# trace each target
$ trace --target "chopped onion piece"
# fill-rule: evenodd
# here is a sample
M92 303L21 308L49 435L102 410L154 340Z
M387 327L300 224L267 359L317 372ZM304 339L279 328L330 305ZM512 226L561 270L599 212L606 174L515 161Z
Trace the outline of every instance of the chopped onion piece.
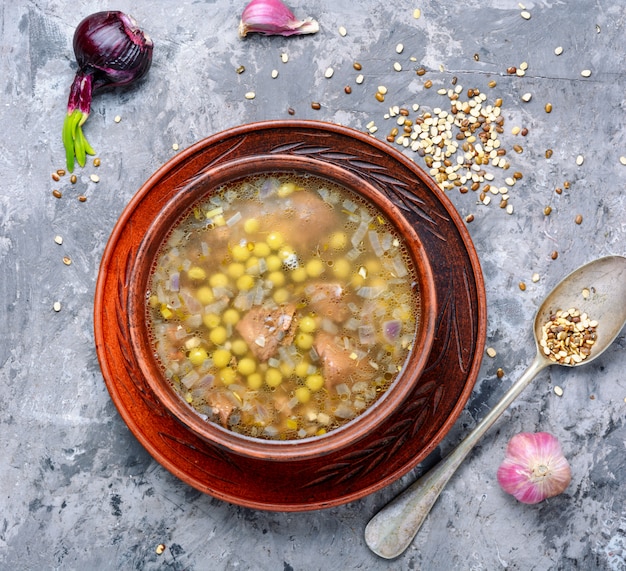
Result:
M363 286L357 291L357 295L366 299L375 299L379 297L385 290L385 286Z
M355 412L351 406L346 403L340 403L337 407L335 414L338 418L347 419L351 418L355 416Z
M368 237L369 239L375 254L380 257L384 254L384 250L383 250L377 231L368 231Z
M349 199L345 199L342 205L349 212L353 213L357 211L358 205L351 200Z
M398 338L402 330L402 322L399 320L388 320L383 323L382 328L382 334L386 341L391 342L395 342Z
M194 370L192 370L183 377L181 378L181 382L186 388L190 388L199 380L200 376L198 372Z
M355 260L361 255L361 251L357 248L352 249L346 253L346 257L349 261L353 261Z
M358 329L359 340L361 344L366 345L372 345L376 343L376 333L374 327L371 325L360 325Z
M386 251L390 249L392 245L393 237L390 233L385 233L383 236L381 243L383 250Z
M177 292L180 290L180 274L179 272L175 272L170 275L169 283L169 287L170 291Z
M352 245L356 248L362 241L366 234L368 230L369 224L368 222L362 220L357 229L351 237L351 241Z
M395 276L399 278L408 275L408 270L401 256L397 255L392 259L394 271Z
M231 217L226 221L226 226L231 227L242 219L242 213L238 211Z
M349 397L351 393L350 389L346 383L340 383L335 386L335 389L338 395L343 396L345 396Z

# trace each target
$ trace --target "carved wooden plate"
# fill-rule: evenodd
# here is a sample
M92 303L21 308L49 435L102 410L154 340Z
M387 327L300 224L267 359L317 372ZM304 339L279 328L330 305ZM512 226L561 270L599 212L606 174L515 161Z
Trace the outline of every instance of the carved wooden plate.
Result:
M159 169L141 188L123 212L114 229L103 255L96 290L94 311L96 348L106 386L124 421L153 457L176 476L199 490L229 502L253 508L280 511L300 511L326 508L355 500L384 487L412 469L434 449L454 423L468 400L478 374L486 338L486 304L483 280L478 259L468 233L454 207L426 172L387 144L355 130L333 124L310 121L269 121L238 127L207 138L184 151ZM349 171L379 190L395 204L416 231L426 251L434 275L437 303L434 341L425 369L403 407L387 418L355 447L335 450L323 457L290 464L234 454L195 435L173 416L152 393L140 370L132 345L128 319L128 288L136 253L149 225L175 194L219 164L259 156L309 157Z

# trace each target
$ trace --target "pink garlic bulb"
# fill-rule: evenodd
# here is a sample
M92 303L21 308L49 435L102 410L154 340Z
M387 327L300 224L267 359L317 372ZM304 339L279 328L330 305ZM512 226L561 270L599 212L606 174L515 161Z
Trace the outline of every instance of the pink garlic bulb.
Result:
M246 7L243 12L239 26L239 35L244 38L250 31L266 35L280 35L284 36L308 34L316 33L319 29L318 22L310 17L303 20L297 20L291 10L279 0L252 0Z
M514 436L508 444L505 458L498 470L497 475L498 482L504 491L512 495L521 502L529 504L535 504L547 498L555 496L563 492L571 482L571 472L569 464L562 453L560 443L553 435L543 432L537 433L520 433Z

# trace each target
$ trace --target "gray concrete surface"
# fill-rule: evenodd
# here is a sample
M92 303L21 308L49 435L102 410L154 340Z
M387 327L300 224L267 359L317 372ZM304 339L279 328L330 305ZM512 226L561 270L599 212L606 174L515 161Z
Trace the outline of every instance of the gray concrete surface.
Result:
M363 529L371 516L422 471L454 446L527 366L532 357L531 319L541 299L561 277L595 256L626 253L626 168L619 160L626 152L624 46L626 9L623 2L575 0L524 0L531 19L523 18L515 0L393 1L314 0L290 3L297 15L318 18L322 30L313 37L238 39L237 26L244 1L89 2L13 0L0 6L0 296L0 551L0 569L291 570L341 569L512 570L626 569L626 336L623 331L611 349L593 364L574 372L553 368L541 374L485 438L449 484L410 549L391 563L375 557L363 542ZM383 140L394 124L384 117L390 105L434 107L447 103L436 89L452 87L453 77L462 88L478 87L492 101L501 96L506 131L500 136L512 169L524 176L510 191L511 215L493 203L479 206L476 193L447 192L462 216L475 215L468 227L483 267L488 297L488 345L497 351L495 358L485 357L475 392L455 427L425 464L384 490L356 502L322 512L270 513L229 505L195 491L159 466L133 437L110 400L97 363L92 327L93 294L100 258L115 221L138 187L176 151L224 128L261 119L286 118L290 106L297 117L326 120L365 130L373 120ZM97 96L85 132L102 161L99 183L89 182L94 166L78 169L78 184L52 182L51 173L64 165L60 136L68 91L75 69L70 43L75 25L87 14L110 7L132 13L155 40L154 66L137 89L119 90ZM532 507L520 504L500 490L494 476L510 437L521 431L548 431L560 438L574 476L563 495ZM508 75L506 69L528 61L526 76ZM357 86L352 61L361 61L365 82ZM384 104L373 97L378 84L389 88ZM510 134L515 125L529 128L526 138ZM332 79L323 77L328 65L336 69ZM52 197L54 187L64 191L62 200ZM429 71L421 78L414 71L421 65ZM520 100L526 91L534 95L528 104Z

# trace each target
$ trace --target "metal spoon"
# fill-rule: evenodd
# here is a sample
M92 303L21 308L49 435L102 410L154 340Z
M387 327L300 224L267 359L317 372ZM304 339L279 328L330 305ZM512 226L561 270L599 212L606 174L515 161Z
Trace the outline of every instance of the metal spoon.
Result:
M370 549L379 556L388 559L396 558L409 546L446 484L478 441L537 374L549 365L556 364L544 354L539 341L542 335L542 328L554 311L576 308L588 314L589 318L597 321L597 338L590 355L579 363L564 366L573 367L591 362L608 348L626 324L626 256L608 256L589 263L572 272L550 292L538 310L534 322L534 333L537 350L534 360L519 379L468 436L439 464L415 482L377 513L370 521L365 530L365 540Z

